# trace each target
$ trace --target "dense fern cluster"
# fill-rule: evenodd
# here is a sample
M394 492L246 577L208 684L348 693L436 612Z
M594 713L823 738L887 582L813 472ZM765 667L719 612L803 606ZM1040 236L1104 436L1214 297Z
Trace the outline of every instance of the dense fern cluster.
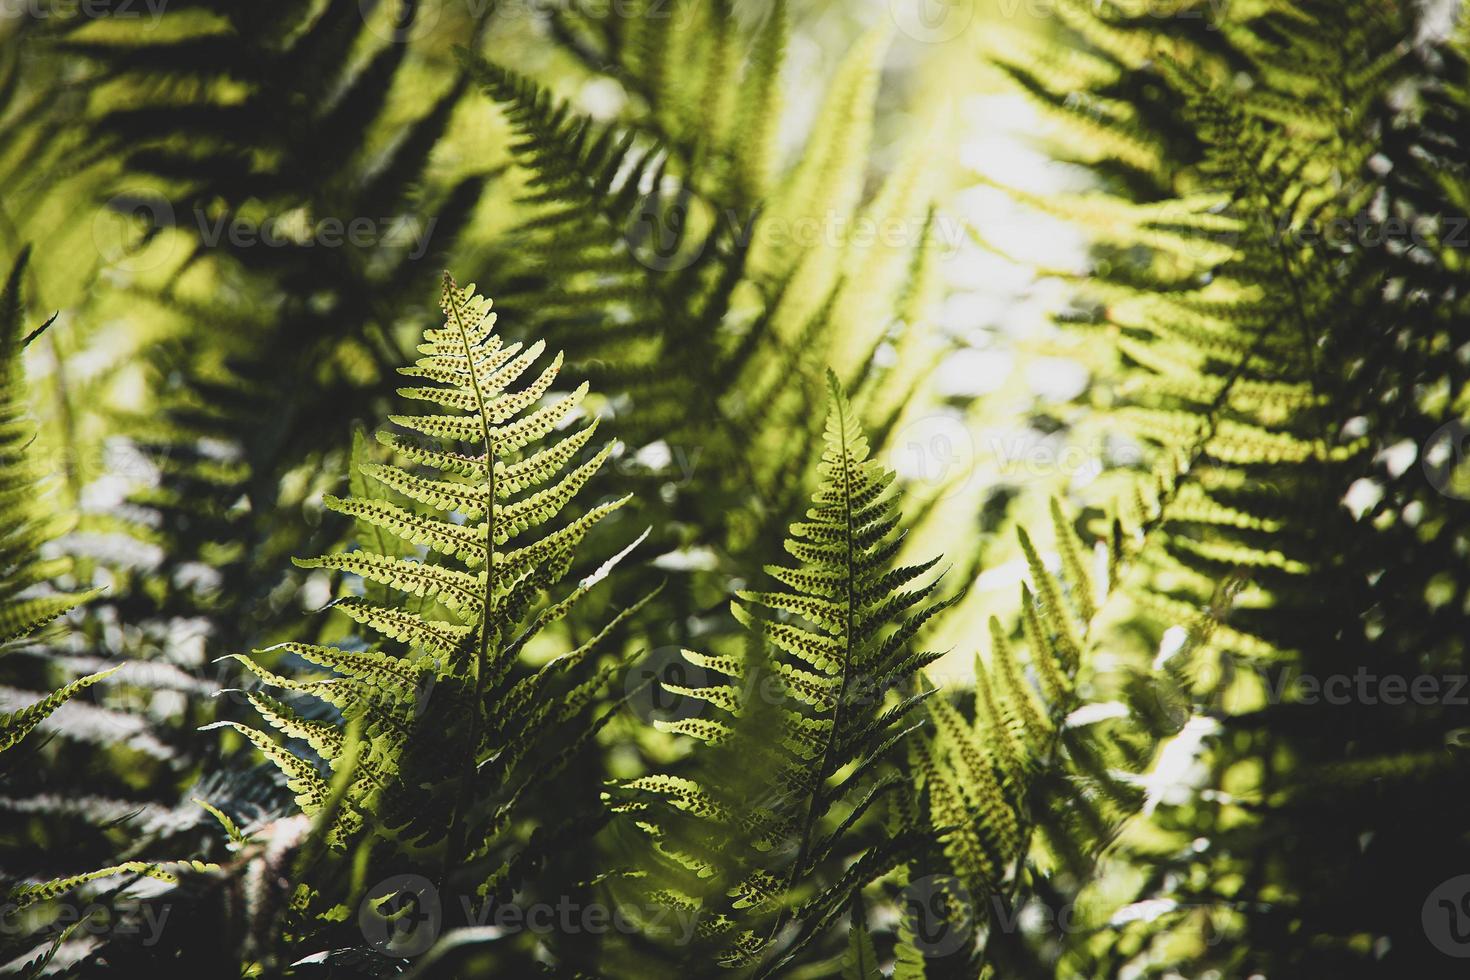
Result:
M1093 942L1080 957L1090 971L1135 955L1214 965L1228 973L1344 974L1368 969L1436 976L1444 967L1415 912L1467 845L1458 820L1426 816L1411 835L1375 832L1462 790L1465 771L1448 738L1466 716L1448 697L1393 705L1371 691L1344 704L1314 698L1313 687L1341 677L1441 677L1462 670L1465 603L1459 574L1463 501L1446 483L1454 464L1432 459L1465 407L1460 256L1452 245L1464 162L1444 156L1462 62L1462 35L1437 41L1398 5L1320 4L1234 8L1208 31L1185 18L1159 23L1065 5L1067 23L1089 46L1084 83L1098 106L1136 105L1131 117L1091 114L1067 139L1095 147L1098 128L1132 151L1109 156L1104 190L1080 205L1109 265L1085 286L1094 304L1074 329L1117 338L1099 349L1094 397L1141 441L1189 458L1188 481L1164 513L1161 546L1148 557L1155 593L1142 603L1161 630L1230 577L1241 580L1230 621L1197 650L1190 677L1201 717L1219 722L1205 793L1155 815L1164 836L1138 844L1137 859L1155 868L1134 899L1175 903L1177 911L1129 928L1127 944ZM1050 114L1074 116L1075 92L1050 81L1045 56L1010 69ZM1179 937L1200 935L1202 922L1215 932L1209 949ZM1343 912L1393 907L1404 917Z
M644 2L552 6L275 0L253 5L177 1L139 18L49 3L0 24L6 277L0 315L0 971L19 975L765 977L1450 976L1460 952L1455 875L1470 868L1463 698L1467 623L1465 207L1470 207L1470 34L1444 10L1393 3L1051 3L1038 24L975 9L957 38L929 46L835 6ZM1086 235L1087 270L1029 269L1065 285L1066 309L1019 340L953 287L1008 241L977 221L964 248L941 249L942 231L995 190ZM1036 144L1067 165L1068 194L971 180L973 98L1029 105ZM1103 448L1086 473L973 486L946 470L956 434L978 446L998 416L1055 444ZM1074 397L1017 397L1018 383L1060 359L1085 369ZM994 387L967 375L998 356L1012 377ZM942 455L939 480L908 465L914 451Z

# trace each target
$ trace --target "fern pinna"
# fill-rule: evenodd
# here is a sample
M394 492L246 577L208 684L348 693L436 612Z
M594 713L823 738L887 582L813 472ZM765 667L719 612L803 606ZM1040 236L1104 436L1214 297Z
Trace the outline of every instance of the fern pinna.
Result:
M765 977L786 969L847 910L855 893L896 867L911 840L908 827L886 825L879 803L904 790L904 782L886 770L890 750L911 730L910 712L923 697L911 691L914 674L939 654L913 650L914 637L943 604L928 601L938 581L921 581L936 563L893 567L903 537L893 476L875 462L834 375L818 487L805 521L793 524L785 545L798 564L766 568L784 590L741 592L733 612L752 634L745 655L684 653L690 666L712 678L710 684L665 687L713 710L659 725L707 743L695 756L695 775L657 774L629 782L620 806L650 836L662 861L648 876L654 898L698 918L700 942L683 953L692 964L717 958L723 965Z
M566 574L577 546L592 527L623 504L626 498L601 503L548 533L535 532L557 516L613 450L611 444L576 461L598 428L594 419L563 438L546 439L579 408L588 388L549 399L562 360L558 356L527 384L512 388L543 354L544 344L505 344L495 333L490 304L445 276L442 327L426 330L417 363L401 372L425 383L400 389L400 394L444 409L432 414L390 416L398 426L434 440L434 444L388 432L379 437L406 465L357 462L359 497L326 499L327 506L358 519L362 539L357 549L298 562L360 577L363 594L343 596L334 607L378 638L349 645L283 644L282 653L333 672L324 678L288 677L241 657L260 680L292 697L309 696L336 708L341 722L311 718L276 697L254 689L246 695L272 727L310 747L333 771L327 776L308 757L254 729L230 722L284 771L305 814L319 823L328 855L359 840L373 872L438 870L440 887L473 889L480 900L514 884L518 864L503 853L525 797L561 769L609 717L575 728L614 666L584 678L578 671L608 630L531 673L517 668L528 643L565 615L609 570L609 561L556 603L538 604L541 594ZM296 909L335 921L362 896L361 870L344 892L326 895L320 872L308 872L294 899Z

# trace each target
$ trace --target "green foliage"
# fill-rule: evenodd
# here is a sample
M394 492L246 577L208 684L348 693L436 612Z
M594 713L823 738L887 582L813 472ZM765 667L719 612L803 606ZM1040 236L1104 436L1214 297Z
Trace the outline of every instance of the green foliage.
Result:
M884 828L877 805L903 789L887 760L911 727L910 714L924 696L910 692L916 673L939 655L914 649L914 637L945 604L929 601L937 582L920 583L935 563L895 567L900 515L892 476L869 458L869 445L834 374L818 485L805 521L793 524L784 546L798 564L766 567L783 590L741 592L732 611L754 636L745 657L683 653L693 667L728 677L725 682L669 690L708 705L716 714L663 723L662 727L707 743L708 766L701 779L662 774L640 777L624 787L639 794L623 806L652 837L669 868L653 877L660 900L701 913L705 952L729 967L750 967L760 977L781 971L858 899L858 891L899 864L913 828ZM746 853L723 854L730 839L749 841Z
M13 264L0 295L0 529L0 634L0 649L32 638L35 632L92 597L96 593L36 592L37 587L59 574L67 563L41 560L38 552L58 533L58 527L38 501L37 494L42 477L25 452L35 434L26 414L22 357L25 346L45 328L24 336L21 286L30 255L23 251ZM0 752L8 751L69 699L118 670L120 666L80 677L32 704L0 716Z
M1462 73L1464 34L1436 43L1401 5L1253 4L1161 24L1114 7L1063 4L1068 26L1090 45L1083 99L1056 68L1057 49L1012 62L1012 74L1063 126L1065 152L1099 164L1101 192L1044 206L1078 219L1095 238L1100 263L1081 288L1095 304L1074 330L1099 339L1091 425L1121 428L1155 453L1187 459L1183 485L1161 517L1160 546L1143 558L1153 595L1143 599L1138 623L1158 635L1189 606L1211 601L1223 581L1238 580L1231 619L1180 655L1181 676L1200 716L1219 723L1203 793L1153 816L1158 832L1128 850L1147 873L1119 905L1155 900L1203 911L1215 934L1204 944L1199 915L1170 915L1078 940L1074 969L1092 975L1138 958L1234 973L1351 973L1372 958L1377 968L1415 973L1440 967L1418 924L1342 916L1341 908L1416 907L1441 879L1437 867L1470 844L1454 823L1426 819L1412 837L1370 831L1464 783L1463 760L1441 748L1457 712L1444 703L1390 706L1366 697L1344 706L1300 695L1293 678L1443 674L1462 662L1460 583L1447 552L1430 557L1428 540L1460 540L1461 499L1436 484L1431 465L1392 464L1391 452L1432 453L1437 434L1464 412L1464 375L1457 327L1462 259L1442 244L1461 205L1459 150L1437 135L1459 111L1454 93ZM1287 933L1315 936L1311 946L1273 942Z
M627 18L600 18L581 8L560 8L552 12L551 25L557 37L590 66L613 74L644 102L637 120L657 133L661 142L678 155L707 196L747 211L769 198L776 161L775 131L781 115L780 75L789 32L786 4L778 0L761 20L755 39L747 41L731 3L721 2L693 5L677 12L651 4Z
M0 645L22 639L91 597L86 593L63 593L35 594L35 587L59 574L67 563L40 559L39 550L63 529L41 503L36 495L45 474L28 458L27 449L36 435L27 411L22 357L24 349L45 327L26 334L21 292L29 260L29 252L24 250L12 265L0 295L0 603Z
M14 646L34 641L38 630L97 594L36 590L66 570L66 561L42 561L37 554L58 531L37 494L43 478L26 452L35 436L25 411L22 351L46 326L23 336L22 282L30 254L23 250L12 266L0 296L0 529L0 653L15 657ZM179 879L168 869L137 860L45 881L13 883L6 896L6 917L12 919L30 906L58 898L89 882L121 875L140 875L175 883ZM123 665L78 677L34 702L0 715L0 753L7 753L71 699L121 670ZM15 921L6 922L6 939L0 951L10 953ZM193 861L192 868L205 871L205 865Z
M122 666L96 673L75 680L41 700L22 709L0 716L0 752L10 749L71 698L92 685L105 679Z
M614 667L587 672L608 629L528 673L516 670L519 653L564 619L618 559L607 562L564 598L537 607L542 594L567 574L574 551L592 526L625 504L626 498L608 501L551 530L548 526L613 451L611 443L575 463L598 426L595 419L565 438L547 438L572 418L588 392L585 383L562 397L547 397L562 365L560 354L527 383L523 378L544 352L544 344L506 344L497 333L489 302L445 276L442 326L425 331L417 362L400 373L424 384L399 389L399 395L439 407L429 415L393 415L393 423L432 442L385 432L378 437L407 465L355 462L354 482L371 481L381 492L325 500L327 507L357 519L365 534L356 549L297 562L359 577L363 594L343 596L333 608L372 633L364 643L335 646L289 642L275 650L332 673L324 677L282 676L249 658L240 659L263 683L290 696L316 697L341 713L338 724L304 716L275 696L252 690L246 696L267 724L326 763L330 775L295 750L237 722L218 723L242 733L284 773L300 807L328 849L362 848L350 872L356 880L407 860L440 867L440 883L457 883L467 873L481 900L515 887L514 867L502 854L530 794L558 776L610 716L580 724ZM294 910L332 922L361 895L321 895L313 875L299 887Z
M752 150L742 130L737 152L708 149L680 153L680 140L642 118L612 126L595 122L526 77L471 55L471 71L503 108L517 138L509 149L526 176L521 202L532 214L510 234L517 246L502 305L558 346L601 387L618 390L626 402L615 407L621 428L633 446L660 440L696 467L693 486L678 495L670 514L706 543L745 552L759 533L734 517L749 512L769 532L798 509L806 452L773 450L798 432L814 447L829 362L851 383L862 383L856 399L868 423L882 433L937 356L923 341L925 312L909 286L934 242L924 234L929 213L921 154L905 159L871 201L861 208L883 36L875 33L849 55L828 89L821 125L781 191L765 201L733 189L725 167ZM762 27L745 70L763 81L779 75L785 22L779 7ZM873 367L870 356L895 316L909 320L904 357L886 371ZM897 246L862 241L850 231L857 219L904 223L904 241ZM654 116L700 88L683 75L655 87ZM698 14L649 20L698 46L705 42ZM712 6L721 37L739 31L729 10ZM666 56L678 42L660 39L648 48ZM763 102L747 111L767 118L776 108ZM749 174L733 179L736 185L765 182ZM711 532L729 526L728 542Z
M58 3L0 24L1 234L15 256L0 302L1 864L9 897L0 961L26 975L996 977L1443 975L1447 964L1420 907L1470 854L1464 819L1466 719L1448 691L1466 656L1466 261L1470 33L1437 29L1433 5L1334 1L1138 4L1061 0L1042 24L966 4L953 41L919 45L906 7L875 31L844 6L647 1L528 10L503 4L177 1L132 18ZM971 245L944 255L961 214L975 243L1006 254L1017 243L986 225L995 190L1088 236L1087 271L1018 266L1065 283L1070 307L1050 325L976 299ZM988 156L993 83L1029 104L1025 137L1065 164L1066 193L1006 187L988 165L980 194L956 193L950 173ZM989 473L1002 429L1089 452L1068 480ZM1360 676L1440 679L1437 698L1313 698L1309 682ZM1029 391L1033 349L1086 369L1080 393L1056 401ZM443 267L475 269L498 308L444 276L437 322L429 299ZM332 220L369 222L368 238L321 239ZM131 928L166 910L162 935Z

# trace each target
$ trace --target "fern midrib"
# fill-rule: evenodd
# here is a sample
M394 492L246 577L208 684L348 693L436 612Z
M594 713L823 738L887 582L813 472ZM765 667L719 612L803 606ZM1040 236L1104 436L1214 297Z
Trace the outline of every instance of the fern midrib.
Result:
M475 666L474 697L470 713L470 728L466 762L453 815L454 825L441 879L446 875L457 854L463 854L467 848L469 831L464 812L478 762L478 747L481 709L489 644L489 626L495 582L494 530L496 525L495 464L487 407L476 369L475 354L461 311L459 291L457 285L451 285L450 317L454 323L461 339L468 365L471 390L475 398L485 454L486 518L486 580L483 592Z
M828 776L832 753L839 734L843 706L851 675L854 618L853 599L856 576L852 503L853 494L845 401L839 397L834 403L838 424L840 452L839 459L842 470L842 493L845 530L845 560L847 573L845 587L842 674L833 711L832 726L825 742L815 778L797 851L787 877L786 888L790 889L795 883L807 858L816 821L819 796ZM783 904L767 942L773 942L786 923L789 908ZM757 972L757 979L769 976L784 963L784 958L778 956L766 970Z

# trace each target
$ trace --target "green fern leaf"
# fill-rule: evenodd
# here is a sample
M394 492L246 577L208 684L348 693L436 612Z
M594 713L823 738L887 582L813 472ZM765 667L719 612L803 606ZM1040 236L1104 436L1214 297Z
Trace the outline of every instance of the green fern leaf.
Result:
M0 717L0 753L10 749L73 696L116 673L123 665L95 673L75 680L37 702L26 707Z
M346 572L364 581L364 596L346 596L329 606L374 638L363 645L286 642L239 660L265 685L334 706L342 720L318 720L271 696L252 690L247 699L286 743L237 722L218 723L242 734L284 773L304 813L320 821L327 846L338 854L367 834L383 851L434 849L447 868L484 858L512 843L504 837L528 792L568 764L610 720L609 712L576 731L613 672L609 666L581 676L591 657L647 599L622 611L600 633L535 672L520 677L519 655L531 638L549 631L638 541L589 575L565 598L539 606L542 594L570 570L574 550L590 530L628 498L591 506L558 527L549 527L609 457L608 446L577 462L596 428L595 422L545 446L536 445L569 419L588 389L583 385L560 399L550 393L562 362L559 354L528 383L518 385L543 352L544 344L505 344L497 334L488 302L444 277L442 325L425 331L418 362L404 372L433 384L402 389L399 394L440 406L442 414L390 417L401 426L438 441L426 445L398 435L379 437L405 464L371 462L363 438L356 438L350 498L325 497L326 506L355 519L359 548L296 561L300 566ZM264 656L291 658L324 670L320 676L289 676L261 664ZM327 914L330 890L313 889Z
M882 768L911 729L905 722L926 696L901 693L931 656L908 649L914 633L940 606L929 601L937 583L918 583L933 564L894 569L899 511L892 476L869 459L868 443L835 376L829 375L830 407L817 487L804 521L793 522L785 548L801 564L768 569L789 591L742 591L731 610L761 644L745 656L686 654L688 664L737 678L739 682L663 686L691 703L708 706L700 715L658 724L660 728L701 740L713 768L696 778L652 777L628 783L617 793L622 811L637 815L669 859L669 879L657 878L661 888L700 903L712 918L709 955L729 965L755 966L762 977L782 967L847 908L859 890L897 863L902 834L864 845L876 831L874 804L896 790L899 782L881 779ZM751 840L752 855L730 855L724 833ZM734 778L719 760L728 756L760 780ZM787 922L798 925L796 941L771 948ZM844 859L853 862L812 891Z

